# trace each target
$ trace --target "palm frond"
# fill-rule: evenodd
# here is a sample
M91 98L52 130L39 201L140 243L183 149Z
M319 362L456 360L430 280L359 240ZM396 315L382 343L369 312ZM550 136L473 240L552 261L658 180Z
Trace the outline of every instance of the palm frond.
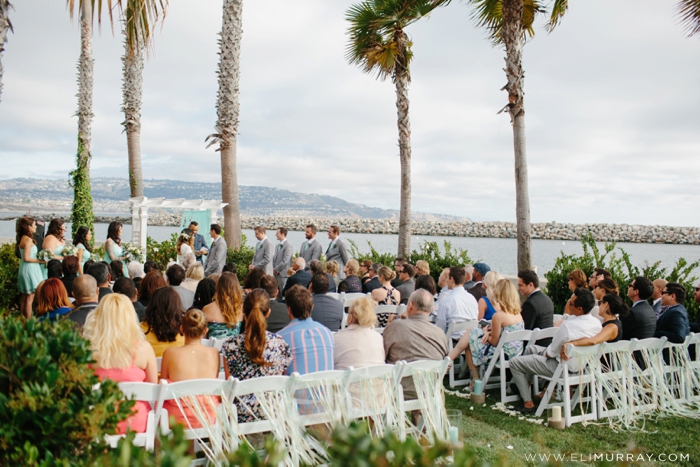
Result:
M677 9L681 24L686 30L689 37L700 33L700 0L679 0L677 7Z
M548 32L552 32L556 26L560 23L564 15L568 9L568 0L554 0L550 14L550 18L548 22L545 27Z
M502 0L468 0L474 7L471 17L475 21L477 26L486 30L488 38L492 41L493 45L498 45L502 43L503 14L502 7ZM522 21L523 29L530 38L536 34L533 27L536 16L545 11L539 0L524 0Z

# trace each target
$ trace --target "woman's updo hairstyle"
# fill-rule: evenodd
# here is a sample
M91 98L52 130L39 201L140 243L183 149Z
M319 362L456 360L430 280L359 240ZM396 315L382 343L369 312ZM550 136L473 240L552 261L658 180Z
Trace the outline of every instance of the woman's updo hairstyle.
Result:
M207 322L207 318L201 310L193 308L188 310L184 316L182 323L182 332L185 337L193 339L201 338L208 331Z
M396 277L396 273L391 269L389 267L383 266L378 270L377 274L386 281L390 281L394 279Z

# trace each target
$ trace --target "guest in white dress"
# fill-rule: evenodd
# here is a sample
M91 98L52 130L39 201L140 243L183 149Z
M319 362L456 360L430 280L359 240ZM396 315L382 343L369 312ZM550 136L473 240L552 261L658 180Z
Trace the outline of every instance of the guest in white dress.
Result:
M350 308L348 315L347 327L334 335L335 346L334 353L334 369L343 370L351 366L357 368L385 363L384 345L382 336L373 329L377 321L377 317L374 308L375 304L371 297L363 297L356 300Z

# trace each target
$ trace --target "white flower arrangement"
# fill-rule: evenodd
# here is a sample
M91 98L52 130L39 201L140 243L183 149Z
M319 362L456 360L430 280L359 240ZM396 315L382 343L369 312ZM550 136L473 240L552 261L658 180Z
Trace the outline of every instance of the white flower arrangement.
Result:
M144 254L142 248L131 244L132 243L127 243L123 245L127 262L136 261L140 263L144 263L145 259Z
M184 232L182 233L181 234L181 238L186 239L184 240L188 240L190 239L190 235L188 233Z
M77 256L77 248L73 245L65 245L65 246L62 252L62 256L66 257L67 256Z
M55 257L53 251L45 249L43 249L37 253L37 259L44 262L47 262Z

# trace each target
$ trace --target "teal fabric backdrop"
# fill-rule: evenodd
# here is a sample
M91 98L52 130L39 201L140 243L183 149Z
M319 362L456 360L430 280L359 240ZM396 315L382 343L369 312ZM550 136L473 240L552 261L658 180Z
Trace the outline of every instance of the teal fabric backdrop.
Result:
M196 221L199 225L199 229L198 233L204 237L207 245L211 245L210 229L209 228L211 220L211 214L210 210L199 210L197 211L184 211L182 215L180 227L180 231L188 226L192 221Z

